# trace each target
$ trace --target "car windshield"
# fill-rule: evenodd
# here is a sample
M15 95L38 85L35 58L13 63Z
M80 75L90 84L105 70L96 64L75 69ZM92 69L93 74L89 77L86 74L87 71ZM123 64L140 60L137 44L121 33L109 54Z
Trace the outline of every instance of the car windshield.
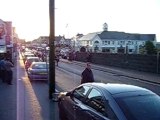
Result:
M116 99L117 102L127 118L127 120L160 120L160 97L156 95L146 95L144 96L140 96L130 97L120 98Z
M28 62L38 62L40 60L38 59L28 59Z
M34 69L46 69L48 66L48 64L46 68L46 64L35 64L31 67Z

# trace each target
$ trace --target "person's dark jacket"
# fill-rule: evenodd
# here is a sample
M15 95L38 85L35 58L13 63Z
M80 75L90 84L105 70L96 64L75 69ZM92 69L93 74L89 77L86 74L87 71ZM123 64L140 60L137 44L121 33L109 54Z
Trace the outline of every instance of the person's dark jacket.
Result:
M91 69L86 68L83 72L82 71L81 77L82 75L81 84L89 82L94 82L94 79L93 74Z

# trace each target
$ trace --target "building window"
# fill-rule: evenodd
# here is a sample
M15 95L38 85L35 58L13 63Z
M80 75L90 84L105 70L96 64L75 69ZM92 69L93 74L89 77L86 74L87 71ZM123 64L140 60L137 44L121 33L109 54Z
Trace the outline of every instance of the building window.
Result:
M99 44L99 41L95 41L94 43Z
M135 41L136 46L137 45L137 41Z
M132 40L131 44L133 45L134 43Z
M132 53L133 51L133 49L129 49L129 52Z
M142 42L143 47L145 44L145 42Z
M109 54L110 50L109 48L108 48L102 48L102 52L108 52Z

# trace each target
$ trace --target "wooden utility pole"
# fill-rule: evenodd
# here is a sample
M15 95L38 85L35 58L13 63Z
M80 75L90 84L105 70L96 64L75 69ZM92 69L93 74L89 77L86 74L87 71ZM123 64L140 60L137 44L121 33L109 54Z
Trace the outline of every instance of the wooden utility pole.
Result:
M55 93L55 48L54 44L55 38L55 13L54 15L55 5L54 0L49 0L49 8L50 24L50 29L49 44L50 49L49 54L49 99L52 99L53 97L53 93Z

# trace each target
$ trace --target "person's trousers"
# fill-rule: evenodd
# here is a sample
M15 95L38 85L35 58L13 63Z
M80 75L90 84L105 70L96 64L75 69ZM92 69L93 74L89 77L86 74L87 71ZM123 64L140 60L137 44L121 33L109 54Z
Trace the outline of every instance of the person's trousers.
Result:
M13 73L12 71L6 71L6 80L8 84L11 84L12 83Z
M2 80L2 82L5 82L6 78L5 79L6 74L6 70L1 70L0 72L0 76Z

